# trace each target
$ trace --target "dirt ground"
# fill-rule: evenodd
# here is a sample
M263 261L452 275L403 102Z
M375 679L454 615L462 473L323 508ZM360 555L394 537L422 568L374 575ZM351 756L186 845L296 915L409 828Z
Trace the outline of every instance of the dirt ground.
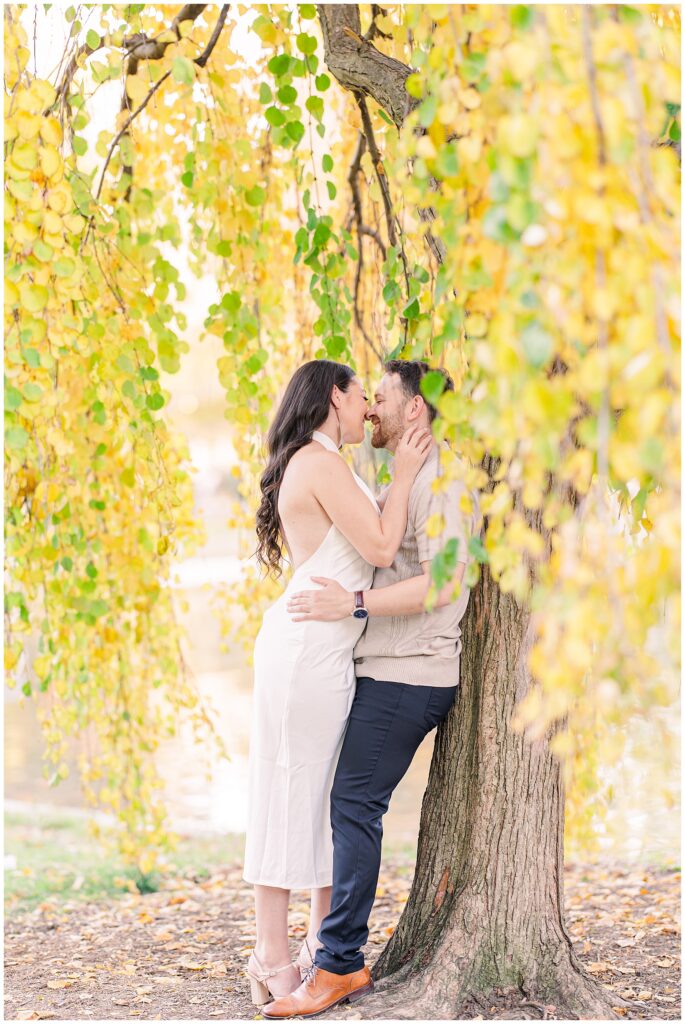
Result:
M116 900L84 902L43 902L35 910L9 916L5 929L5 1019L101 1020L118 1019L256 1019L243 969L253 941L252 890L240 879L240 866L232 865L201 881L189 876L171 879L161 891L143 895L136 892ZM681 1020L680 981L680 871L617 865L567 865L565 873L566 919L579 958L607 989L633 1004L633 1010L617 1010L626 1020ZM385 864L372 917L367 960L372 965L392 933L411 886L411 866L399 860ZM478 1019L511 1019L518 1003L510 990L493 995L493 1004ZM292 952L294 957L307 922L306 904L294 896L291 911ZM365 1019L363 999L350 1007L338 1007L326 1019ZM539 1012L521 1009L516 1018L539 1017Z

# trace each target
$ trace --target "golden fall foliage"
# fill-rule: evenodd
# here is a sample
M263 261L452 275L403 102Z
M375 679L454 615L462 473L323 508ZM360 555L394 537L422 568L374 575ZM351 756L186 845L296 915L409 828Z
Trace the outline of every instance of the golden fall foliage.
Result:
M184 714L221 744L184 668L168 582L170 556L191 552L204 531L194 517L188 446L165 419L164 373L183 373L183 356L195 344L177 307L193 284L180 279L169 252L187 246L193 272L215 277L218 298L206 311L204 331L224 341L217 367L241 469L240 494L232 519L251 552L265 429L284 384L301 361L322 356L349 362L369 384L389 357L424 358L451 371L456 392L441 394L440 375L426 375L423 393L439 407L436 433L454 442L455 460L445 468L479 491L485 522L466 581L472 587L485 566L500 586L534 610L529 667L533 684L512 725L533 739L564 715L568 723L553 743L569 767L568 831L590 842L588 798L599 760L621 754L615 726L675 702L679 667L679 361L680 13L675 7L390 5L374 21L374 45L413 69L405 83L413 104L400 132L382 107L368 100L373 136L362 130L360 103L327 73L315 5L206 6L197 18L171 26L169 6L102 4L67 9L68 46L53 81L36 76L24 7L5 6L5 146L6 672L30 672L24 692L44 691L43 729L55 780L62 776L66 736L87 731L92 739L80 762L86 792L121 816L121 850L148 871L166 835L153 750ZM250 648L262 610L281 587L251 569L220 610L227 632ZM121 111L87 143L97 89L119 90ZM38 655L27 665L25 635L38 632ZM370 29L370 7L362 7L363 31Z

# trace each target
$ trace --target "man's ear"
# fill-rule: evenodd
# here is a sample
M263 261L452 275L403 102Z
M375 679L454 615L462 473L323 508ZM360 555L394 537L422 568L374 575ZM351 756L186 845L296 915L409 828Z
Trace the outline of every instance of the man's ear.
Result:
M410 399L410 407L407 413L407 419L412 422L419 418L423 410L427 406L422 396L416 395Z

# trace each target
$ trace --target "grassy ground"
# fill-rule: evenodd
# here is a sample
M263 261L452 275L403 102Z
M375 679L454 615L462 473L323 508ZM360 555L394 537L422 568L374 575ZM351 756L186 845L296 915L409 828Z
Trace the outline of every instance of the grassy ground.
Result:
M58 810L45 813L28 813L9 812L5 814L5 914L11 916L32 910L46 901L62 897L72 902L121 897L132 892L155 892L162 887L166 879L180 875L200 881L209 877L218 866L237 863L242 860L244 837L240 835L182 837L176 850L166 856L164 869L143 877L134 869L124 866L117 856L108 853L89 835L86 818ZM410 844L390 846L385 851L411 863L415 850Z

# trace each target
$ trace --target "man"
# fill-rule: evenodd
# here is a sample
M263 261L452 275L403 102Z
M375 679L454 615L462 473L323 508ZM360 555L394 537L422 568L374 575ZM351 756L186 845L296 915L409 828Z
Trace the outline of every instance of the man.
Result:
M441 475L440 447L435 440L410 492L406 535L391 567L375 570L373 588L359 597L344 590L335 580L312 576L321 589L292 595L288 607L295 619L336 620L365 608L369 618L354 653L357 687L331 793L331 817L334 851L331 908L317 935L321 944L307 977L294 992L271 1002L261 1010L267 1019L317 1015L343 1001L360 997L374 987L361 950L368 937L368 919L375 896L381 857L382 821L392 793L406 772L421 741L449 712L458 688L461 639L459 623L467 607L469 589L460 585L469 559L468 539L479 517L475 497L459 479L434 489L433 481ZM372 446L394 452L405 429L414 424L430 427L437 412L420 394L420 380L429 367L424 361L389 360L366 417L373 425ZM452 537L458 540L456 571L440 592L430 613L423 608L431 583L431 560ZM472 500L470 513L460 502L465 492ZM446 389L454 390L452 379L444 372Z

